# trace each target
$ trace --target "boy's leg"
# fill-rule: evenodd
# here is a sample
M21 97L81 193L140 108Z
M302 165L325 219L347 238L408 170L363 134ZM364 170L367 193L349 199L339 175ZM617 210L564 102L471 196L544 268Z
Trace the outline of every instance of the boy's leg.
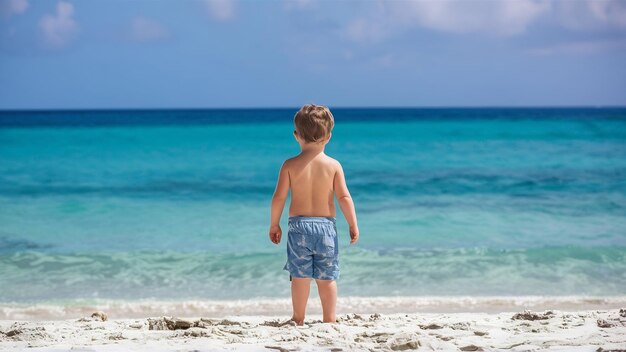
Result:
M292 277L292 281L291 286L292 296L293 314L292 319L299 325L303 325L308 297L309 297L311 278L302 278Z
M337 288L335 280L325 280L315 279L318 287L318 292L320 297L323 310L323 322L328 323L336 323L336 312Z

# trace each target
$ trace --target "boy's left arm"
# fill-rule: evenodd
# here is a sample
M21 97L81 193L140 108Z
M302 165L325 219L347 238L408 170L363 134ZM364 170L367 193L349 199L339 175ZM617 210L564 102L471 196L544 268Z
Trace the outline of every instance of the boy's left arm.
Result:
M281 167L277 183L271 204L271 221L269 233L270 240L275 244L279 244L282 236L282 231L279 223L288 193L290 184L288 171L287 169L286 162L284 162Z

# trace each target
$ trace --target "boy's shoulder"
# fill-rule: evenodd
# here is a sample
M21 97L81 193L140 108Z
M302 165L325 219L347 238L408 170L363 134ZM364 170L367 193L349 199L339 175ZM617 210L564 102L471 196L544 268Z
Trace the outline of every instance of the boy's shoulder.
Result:
M300 160L302 160L302 156L301 155L297 155L292 157L285 160L283 164L283 167L288 168L297 165ZM324 163L335 168L340 167L341 167L341 165L339 161L325 154L324 155L321 159Z
M341 166L340 162L337 160L327 155L325 155L325 158L328 163L336 167Z

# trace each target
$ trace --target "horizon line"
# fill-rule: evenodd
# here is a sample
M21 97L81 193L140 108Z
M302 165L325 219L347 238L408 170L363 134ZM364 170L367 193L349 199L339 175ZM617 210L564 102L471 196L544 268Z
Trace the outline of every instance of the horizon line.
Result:
M301 106L279 106L269 107L260 106L256 107L119 107L109 108L105 107L85 108L12 108L6 109L0 108L0 113L23 112L95 112L118 111L199 111L224 110L298 110ZM333 106L325 105L332 109L432 109L621 109L626 108L626 105L492 105L476 106L472 105L468 106L461 105L455 106L431 105L417 106L349 106L345 105Z

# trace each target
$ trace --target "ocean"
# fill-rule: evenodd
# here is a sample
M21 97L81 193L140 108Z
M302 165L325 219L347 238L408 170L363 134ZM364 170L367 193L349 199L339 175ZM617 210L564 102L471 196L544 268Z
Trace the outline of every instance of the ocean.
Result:
M287 206L282 216L283 240L278 246L268 241L269 207L281 162L300 152L293 135L293 116L298 109L259 109L64 111L0 111L0 307L46 304L62 306L80 302L158 300L173 302L290 298L289 274L282 269L286 260ZM626 108L332 108L335 119L335 129L325 152L342 163L357 212L361 236L358 243L350 247L346 222L337 206L341 274L338 283L340 297L586 297L626 296Z

